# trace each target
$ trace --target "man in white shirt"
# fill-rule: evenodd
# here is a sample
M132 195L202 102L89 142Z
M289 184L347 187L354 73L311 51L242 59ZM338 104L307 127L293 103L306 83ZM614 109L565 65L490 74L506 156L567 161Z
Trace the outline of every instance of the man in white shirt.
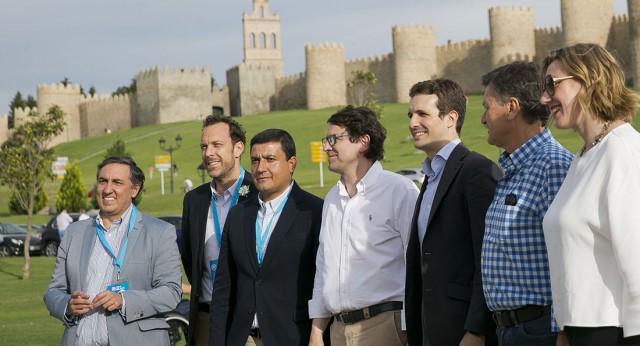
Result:
M56 225L58 229L59 234L61 241L64 236L67 227L74 221L67 211L65 207L58 215L56 218Z
M329 117L327 135L323 140L323 148L328 156L330 170L341 175L340 180L327 194L323 209L320 242L316 262L316 273L312 298L309 302L309 316L314 319L309 345L321 345L323 333L331 317L335 317L330 333L332 345L381 345L406 345L406 336L401 326L401 319L404 296L405 266L405 252L408 244L411 219L419 191L412 181L397 174L383 170L379 160L383 159L386 131L377 119L374 112L365 107L356 108L349 106Z

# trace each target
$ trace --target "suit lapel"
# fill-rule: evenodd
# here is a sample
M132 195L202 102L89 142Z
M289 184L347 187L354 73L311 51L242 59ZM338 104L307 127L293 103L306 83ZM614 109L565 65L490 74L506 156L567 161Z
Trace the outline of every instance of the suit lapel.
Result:
M246 212L245 217L243 221L244 225L244 231L246 250L251 263L253 268L256 273L259 272L260 267L257 261L256 244L255 223L257 218L258 212L259 203L257 198L251 202L247 203L246 208Z
M207 220L210 210L212 194L210 184L206 184L206 189L196 197L198 197L193 206L197 211L197 218L196 222L194 226L196 229L198 236L198 258L202 258L204 256L204 252Z
M84 233L82 243L81 253L80 258L80 263L81 272L80 279L81 281L79 287L86 291L86 287L84 287L86 281L88 269L88 264L95 244L96 236L96 225L97 221L94 217L91 225Z
M438 207L453 181L454 180L463 164L463 160L469 152L467 148L461 143L456 146L447 160L439 182L431 209L427 225L429 225Z
M142 231L143 231L142 214L138 211L136 214L136 220L134 226L129 235L129 238L122 266L125 267L129 259L130 259L135 248L136 243ZM114 270L114 278L117 271L118 270ZM126 233L124 237L127 237ZM127 229L128 231L128 224Z

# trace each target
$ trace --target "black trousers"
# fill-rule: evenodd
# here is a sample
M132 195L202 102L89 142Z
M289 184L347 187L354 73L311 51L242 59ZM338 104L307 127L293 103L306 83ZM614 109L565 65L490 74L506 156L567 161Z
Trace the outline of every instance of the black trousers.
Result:
M571 346L606 346L629 345L636 345L640 346L640 335L624 338L623 335L623 329L615 327L577 327L565 326L564 330L569 340Z

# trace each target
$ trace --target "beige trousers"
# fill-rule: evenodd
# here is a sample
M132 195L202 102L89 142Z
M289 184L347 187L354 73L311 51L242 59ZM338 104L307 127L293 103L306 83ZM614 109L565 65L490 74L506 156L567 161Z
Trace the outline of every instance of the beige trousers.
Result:
M384 312L371 318L363 320L353 324L345 324L336 320L332 323L330 330L331 342L331 346L407 346L407 340L406 334L401 328L401 310Z
M250 335L249 337L248 335L248 339L245 346L263 346L263 343L261 338L256 338Z

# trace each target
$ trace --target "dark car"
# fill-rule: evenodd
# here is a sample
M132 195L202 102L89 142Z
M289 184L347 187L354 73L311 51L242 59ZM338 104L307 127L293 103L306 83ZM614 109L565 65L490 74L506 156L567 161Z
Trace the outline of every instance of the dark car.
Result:
M180 253L182 251L181 246L181 235L182 217L179 215L175 215L173 216L158 216L157 218L164 221L169 223L175 226L176 232L177 242L179 249Z
M53 216L46 225L42 231L39 236L42 247L42 251L45 256L56 256L57 254L58 247L60 243L60 237L57 225L56 224L56 217L58 216ZM79 213L69 213L73 220L73 222L78 221Z
M23 255L24 251L24 244L27 234L27 230L15 224L0 222L0 257L5 257L14 255L17 256ZM40 239L36 236L31 236L29 251L30 255L39 255L41 251L41 244Z

